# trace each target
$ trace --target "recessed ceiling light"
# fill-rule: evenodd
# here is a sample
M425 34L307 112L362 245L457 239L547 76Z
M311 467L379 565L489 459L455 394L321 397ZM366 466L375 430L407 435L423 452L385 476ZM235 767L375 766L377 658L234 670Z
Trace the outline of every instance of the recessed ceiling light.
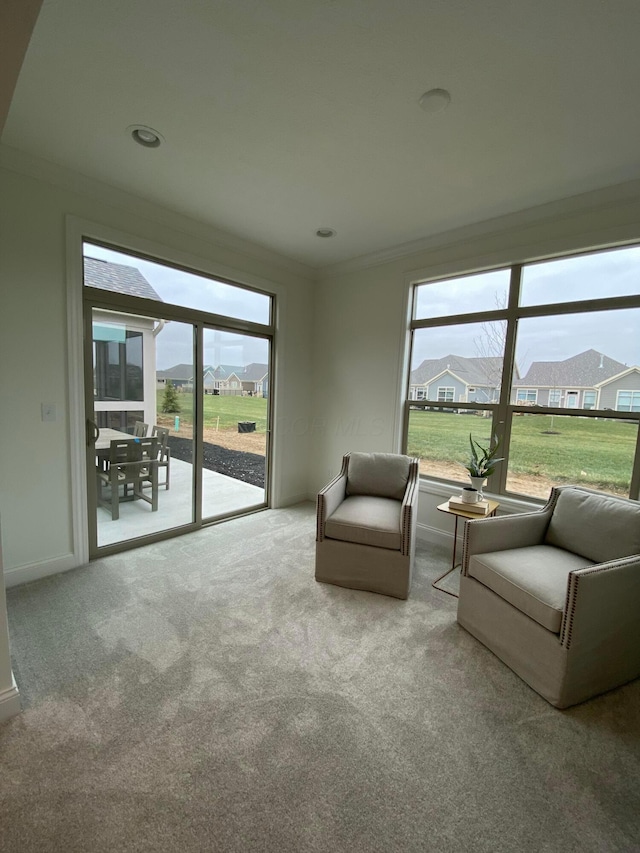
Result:
M434 88L426 92L420 97L419 102L422 109L429 114L433 114L441 111L447 108L451 101L451 94L446 90L438 88Z
M316 236L323 238L329 238L334 237L337 233L335 229L327 227L323 227L316 230Z
M127 132L131 135L135 142L146 148L156 148L160 146L164 139L160 133L152 128L141 125L133 125L127 128Z

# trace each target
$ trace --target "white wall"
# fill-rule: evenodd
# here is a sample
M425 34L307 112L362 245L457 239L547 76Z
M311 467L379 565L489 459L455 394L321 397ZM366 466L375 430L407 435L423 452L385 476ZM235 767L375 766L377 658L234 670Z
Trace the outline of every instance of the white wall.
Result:
M308 418L312 287L307 269L265 250L219 232L130 195L6 148L0 148L0 511L3 517L4 561L8 582L76 565L72 520L71 458L67 350L67 216L73 216L165 248L165 256L185 263L195 259L210 271L236 271L238 281L266 283L277 295L280 308L276 355L278 390L275 401L277 421L289 425L298 417ZM308 432L285 430L274 446L274 500L277 506L303 499L307 493ZM57 418L53 423L41 421L40 403L55 403Z
M396 452L400 447L402 425L399 415L399 400L403 397L406 379L404 363L408 318L408 297L411 280L447 275L618 242L640 241L640 181L567 200L430 239L418 247L411 247L335 267L323 273L315 293L314 405L311 424L316 426L310 472L311 493L317 491L339 467L342 454L349 450ZM421 490L419 514L422 534L437 538L439 530L451 534L451 519L436 511L436 506L449 498L450 487L424 485ZM502 506L511 511L522 509L525 504L502 500Z

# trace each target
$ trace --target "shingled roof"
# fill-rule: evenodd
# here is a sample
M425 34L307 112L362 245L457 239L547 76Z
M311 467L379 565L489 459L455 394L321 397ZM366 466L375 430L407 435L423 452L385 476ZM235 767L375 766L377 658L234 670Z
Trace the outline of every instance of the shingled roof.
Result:
M193 365L189 364L179 364L170 368L156 371L156 377L159 379L175 380L190 381L193 376Z
M89 257L84 257L84 279L85 285L96 288L127 295L162 301L162 299L136 267L111 262Z
M445 371L449 370L470 386L483 386L500 384L503 359L499 357L485 357L467 358L451 354L439 359L426 359L415 369L411 372L410 385L422 385L426 384Z
M547 361L533 362L524 378L514 381L514 386L523 387L529 387L592 388L598 384L626 370L627 366L593 349L584 352L561 361Z
M240 380L256 382L261 381L268 373L268 365L261 363L249 363L240 377Z

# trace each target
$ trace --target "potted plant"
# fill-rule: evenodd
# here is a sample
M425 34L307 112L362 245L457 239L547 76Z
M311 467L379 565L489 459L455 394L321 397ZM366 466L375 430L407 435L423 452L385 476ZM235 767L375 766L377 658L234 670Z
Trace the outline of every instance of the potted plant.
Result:
M504 460L503 456L499 458L496 456L500 442L497 436L494 436L488 447L484 447L478 442L473 439L470 432L469 438L471 451L471 456L467 464L464 466L469 473L472 485L478 491L480 499L482 496L482 487L486 478L494 472L496 464Z

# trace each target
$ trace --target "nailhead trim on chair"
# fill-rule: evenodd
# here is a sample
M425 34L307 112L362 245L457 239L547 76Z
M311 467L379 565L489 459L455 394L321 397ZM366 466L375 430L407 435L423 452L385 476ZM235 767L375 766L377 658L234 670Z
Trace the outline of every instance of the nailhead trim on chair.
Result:
M408 481L409 485L403 502L402 521L402 539L401 552L403 556L409 556L411 548L412 526L413 519L412 506L413 498L416 488L419 488L419 462L418 458L412 458L410 468Z
M624 566L631 560L637 560L637 555L630 555L630 556L612 560L593 568L577 570L569 573L569 580L565 605L563 622L561 630L561 643L565 648L569 649L571 644L574 618L577 602L580 578L587 575L608 571L617 567Z

